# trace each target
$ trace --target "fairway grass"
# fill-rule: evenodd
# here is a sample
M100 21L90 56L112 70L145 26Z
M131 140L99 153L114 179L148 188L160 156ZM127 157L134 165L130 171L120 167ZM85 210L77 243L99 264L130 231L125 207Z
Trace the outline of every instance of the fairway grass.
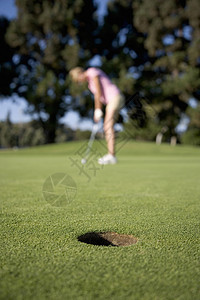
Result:
M82 299L91 300L95 299L182 300L200 300L200 152L200 148L180 146L172 147L168 145L157 146L151 143L142 143L128 142L118 153L119 164L104 167L95 170L86 166L89 178L73 162L77 157L76 151L82 147L83 142L69 143L43 146L19 150L0 150L0 157L0 299L28 300L33 299ZM42 193L44 181L51 175L56 173L66 173L76 182L77 192L75 199L67 201L63 207L51 206L44 198ZM98 246L82 243L76 238L88 232L103 232L108 231L132 235L138 239L138 243L126 247ZM98 142L95 142L94 149L98 149Z

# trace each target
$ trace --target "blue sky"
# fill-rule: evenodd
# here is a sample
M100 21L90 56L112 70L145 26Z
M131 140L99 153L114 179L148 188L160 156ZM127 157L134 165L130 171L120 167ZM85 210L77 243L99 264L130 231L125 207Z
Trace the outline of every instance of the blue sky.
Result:
M3 15L10 19L15 18L17 12L15 4L15 0L0 0L0 15Z
M30 116L26 114L24 114L24 110L25 110L27 106L27 102L23 99L19 98L15 98L15 102L10 98L5 98L0 100L0 121L5 120L8 114L8 112L10 113L10 117L12 122L26 122L31 120ZM79 128L84 129L91 129L92 122L87 120L81 121L77 113L73 112L69 112L60 120L64 123L69 126L73 129ZM0 0L0 13L1 17L2 15L8 18L8 19L12 19L16 17L17 13L17 9L15 5L15 0ZM105 13L108 0L97 0L94 2L98 3L98 13L100 18Z

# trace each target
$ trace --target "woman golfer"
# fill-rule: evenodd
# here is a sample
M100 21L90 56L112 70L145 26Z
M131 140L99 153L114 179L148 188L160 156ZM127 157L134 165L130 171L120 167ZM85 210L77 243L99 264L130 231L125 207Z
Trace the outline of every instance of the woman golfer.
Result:
M70 75L73 81L81 83L82 82L88 82L88 87L94 95L95 104L94 117L94 122L99 122L103 115L102 108L103 104L106 106L104 122L104 130L107 143L108 152L109 153L98 159L98 163L103 165L108 164L115 164L117 161L115 154L115 143L114 124L117 119L119 111L124 104L124 98L117 86L113 84L105 73L101 70L97 68L92 67L85 70L79 67L76 67L70 71Z

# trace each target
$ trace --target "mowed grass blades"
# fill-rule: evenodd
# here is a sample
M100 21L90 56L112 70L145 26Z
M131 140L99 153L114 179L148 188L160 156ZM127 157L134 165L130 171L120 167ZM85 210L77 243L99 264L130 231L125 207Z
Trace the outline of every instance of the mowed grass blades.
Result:
M57 145L45 146L15 151L3 149L0 153L0 185L1 189L0 206L0 299L143 299L147 300L154 299L200 299L200 262L199 258L200 232L200 148L164 145L158 146L154 144L129 142L118 153L119 164L90 171L90 181L71 160L83 143L77 142ZM77 186L77 193L74 200L61 207L52 206L43 198L42 191L46 178L55 173L65 173L72 177ZM78 237L88 232L114 232L131 235L138 239L136 244L124 247L96 246L78 241ZM98 149L98 142L95 142L94 148Z

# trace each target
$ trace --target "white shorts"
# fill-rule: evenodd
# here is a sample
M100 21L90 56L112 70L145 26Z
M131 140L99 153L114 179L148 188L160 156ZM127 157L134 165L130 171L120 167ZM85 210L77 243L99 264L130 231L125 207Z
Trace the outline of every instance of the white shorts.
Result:
M109 102L106 107L106 111L109 110L120 111L120 109L124 106L125 102L125 99L123 95L121 94L119 94L116 96L111 100Z

